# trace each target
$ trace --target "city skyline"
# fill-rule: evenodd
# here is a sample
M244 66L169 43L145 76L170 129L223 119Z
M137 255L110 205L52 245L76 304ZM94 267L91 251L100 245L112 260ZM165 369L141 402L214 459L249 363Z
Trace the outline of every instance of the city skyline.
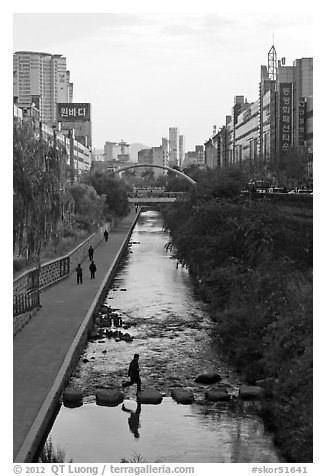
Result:
M235 95L244 95L250 103L258 99L260 65L266 65L268 52L273 42L279 59L285 57L287 65L291 66L296 58L312 57L312 16L274 9L277 13L268 14L259 10L257 14L243 13L191 13L88 13L71 14L51 13L14 13L14 51L24 50L60 54L67 58L67 65L74 88L74 101L92 103L93 147L102 148L107 140L125 139L129 143L140 142L149 146L158 146L170 127L179 127L186 139L186 150L194 150L196 144L203 144L212 134L214 124L218 129L225 124L225 116L230 113Z

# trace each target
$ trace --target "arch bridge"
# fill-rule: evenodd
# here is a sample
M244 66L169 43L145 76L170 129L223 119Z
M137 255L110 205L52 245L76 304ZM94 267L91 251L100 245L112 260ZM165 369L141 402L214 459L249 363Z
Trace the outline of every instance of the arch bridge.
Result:
M114 170L110 171L110 174L114 174L119 173L125 171L129 169L144 167L151 168L157 168L170 171L175 173L179 175L184 178L193 185L196 185L196 181L195 181L190 177L184 173L176 169L167 166L152 164L132 164L134 165L130 165Z

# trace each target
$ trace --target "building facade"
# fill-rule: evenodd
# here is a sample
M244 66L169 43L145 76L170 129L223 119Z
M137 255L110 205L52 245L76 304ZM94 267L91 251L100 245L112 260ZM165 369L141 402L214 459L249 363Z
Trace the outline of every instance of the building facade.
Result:
M86 147L81 143L75 139L74 135L70 135L68 136L62 132L43 122L38 120L38 110L34 106L21 108L15 104L14 106L13 117L21 121L33 121L35 132L38 136L42 136L45 140L49 139L53 141L55 133L56 142L61 144L66 149L67 155L67 164L72 165L76 173L76 178L83 171L90 171L92 164L92 153L90 148Z
M57 116L57 103L67 103L72 102L73 96L73 85L70 81L70 74L66 67L66 58L58 54L52 55L47 53L27 51L19 51L14 53L13 60L13 87L14 103L22 107L34 104L40 113L40 121L53 126L56 122Z
M176 127L170 127L169 130L169 166L180 166L179 145L179 135L178 128Z
M185 140L184 135L179 135L179 165L181 168L185 157Z
M165 152L162 145L157 147L153 147L152 150L152 161L153 165L165 166L167 165ZM161 175L166 175L167 171L163 169L153 168L155 178L159 177Z
M287 66L284 58L277 62L275 48L271 47L268 57L268 66L262 65L260 78L258 100L249 103L243 96L235 96L234 103L230 116L226 116L225 124L205 143L205 163L208 168L221 168L229 165L247 163L249 171L254 171L259 161L264 162L270 160L278 163L290 148L301 148L310 154L312 159L313 149L313 58L303 58L295 60L292 66Z

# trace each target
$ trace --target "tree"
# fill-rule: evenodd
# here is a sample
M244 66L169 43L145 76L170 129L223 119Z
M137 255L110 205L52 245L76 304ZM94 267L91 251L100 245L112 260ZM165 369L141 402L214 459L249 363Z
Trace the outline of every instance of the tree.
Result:
M73 200L73 210L76 222L84 228L90 229L92 225L99 225L104 215L105 200L97 194L94 188L89 185L76 182L70 186L68 190Z
M54 144L54 139L50 138L46 140L41 137L37 137L37 132L32 121L26 122L21 122L15 118L13 125L13 187L14 191L13 208L13 243L15 252L20 255L25 251L28 257L40 254L41 250L65 219L65 209L67 197L65 192L66 186L66 150L59 144Z
M279 165L280 173L284 176L286 181L287 181L286 186L291 185L289 186L293 187L297 186L306 182L308 178L308 165L309 157L308 153L306 149L302 147L291 147L285 154L281 156Z

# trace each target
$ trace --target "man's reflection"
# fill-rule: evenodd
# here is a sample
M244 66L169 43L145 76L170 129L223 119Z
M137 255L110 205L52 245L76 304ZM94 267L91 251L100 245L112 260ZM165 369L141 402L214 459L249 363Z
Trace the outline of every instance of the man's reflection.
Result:
M124 404L122 406L122 411L124 411L130 414L129 419L128 417L128 422L130 430L134 435L135 439L140 437L139 431L138 431L140 427L140 420L141 404L138 400L137 405L137 407L135 411L126 408Z

